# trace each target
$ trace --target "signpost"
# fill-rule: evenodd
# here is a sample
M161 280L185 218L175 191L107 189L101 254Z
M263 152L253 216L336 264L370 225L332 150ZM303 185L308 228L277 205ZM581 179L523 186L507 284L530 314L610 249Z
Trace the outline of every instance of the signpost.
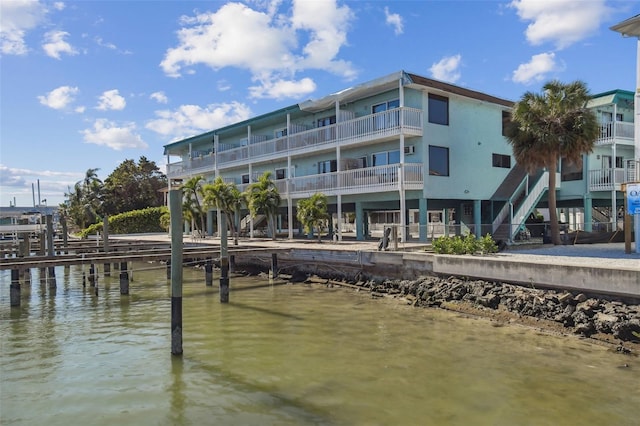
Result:
M627 207L625 213L630 216L634 216L634 227L635 249L636 253L640 253L640 186L640 182L636 183L626 183L626 195L625 199Z

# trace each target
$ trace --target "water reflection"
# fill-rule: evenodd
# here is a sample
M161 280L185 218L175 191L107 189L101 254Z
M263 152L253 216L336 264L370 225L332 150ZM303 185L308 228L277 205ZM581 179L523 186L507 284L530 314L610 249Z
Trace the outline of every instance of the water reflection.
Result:
M183 295L183 357L170 355L170 289L164 268L135 264L129 295L120 295L118 276L98 278L99 296L88 287L83 288L81 267L61 274L64 285L54 292L33 279L30 297L23 296L20 308L10 308L7 275L0 272L0 322L4 331L1 359L0 424L96 425L127 424L187 425L192 424L294 425L305 424L480 424L503 425L549 424L632 425L640 405L640 364L636 357L625 357L576 338L560 338L513 326L493 327L490 322L435 310L413 308L391 299L372 299L365 292L303 284L269 285L265 279L232 277L230 303L220 305L217 285L205 287L203 270L185 269Z

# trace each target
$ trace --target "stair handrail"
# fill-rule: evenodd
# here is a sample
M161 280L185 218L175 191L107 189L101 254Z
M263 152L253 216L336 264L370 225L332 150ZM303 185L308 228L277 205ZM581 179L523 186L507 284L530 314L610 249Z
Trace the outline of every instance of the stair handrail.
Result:
M492 233L495 233L501 224L502 225L509 214L511 210L511 206L517 194L519 195L523 188L523 185L526 188L528 184L529 175L526 174L521 181L514 190L512 194L503 206L492 223Z
M513 239L522 224L526 221L526 217L533 209L538 202L545 190L549 189L549 172L545 170L540 176L529 191L527 196L511 218L511 224L517 224L510 229L510 239Z

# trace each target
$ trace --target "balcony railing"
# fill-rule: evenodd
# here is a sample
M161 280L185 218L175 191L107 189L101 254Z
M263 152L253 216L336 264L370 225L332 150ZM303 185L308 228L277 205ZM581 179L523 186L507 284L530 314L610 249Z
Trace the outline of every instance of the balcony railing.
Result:
M246 162L251 159L262 160L281 157L288 153L297 154L308 152L314 152L321 148L333 148L339 143L343 146L351 144L377 140L399 136L401 134L412 136L421 136L423 131L422 110L412 108L402 107L319 128L293 133L288 136L250 144L248 146L236 147L220 144L218 153L205 157L208 162L194 162L194 159L168 164L166 169L169 177L182 174L192 174L198 168L214 167L214 158L216 154L218 167L230 166L240 162Z
M279 192L283 197L290 193L293 198L303 198L315 193L322 193L326 195L351 194L370 192L398 191L401 187L408 190L419 190L423 188L423 169L422 164L414 163L408 163L401 169L398 164L372 167L291 178L288 182L284 179L274 181ZM244 184L237 187L242 191L247 190L248 184ZM404 173L402 186L399 178Z
M589 185L590 191L596 191L619 190L622 183L633 181L634 175L634 170L630 168L609 168L605 169L589 170Z
M600 125L600 134L596 141L596 145L604 145L611 144L614 142L629 142L633 145L634 135L634 123L617 121L615 122L608 122Z

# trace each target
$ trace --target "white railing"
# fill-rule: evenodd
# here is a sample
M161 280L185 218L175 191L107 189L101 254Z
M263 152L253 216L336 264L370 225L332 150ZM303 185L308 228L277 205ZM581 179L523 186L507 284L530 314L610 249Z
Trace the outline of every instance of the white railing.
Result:
M512 227L510 235L510 239L513 239L519 230L520 226L525 222L525 215L528 215L535 206L543 192L549 189L549 172L545 171L540 177L534 186L529 189L529 193L520 206L517 211L513 214L511 224L512 222Z
M633 142L634 138L634 123L616 121L618 122L609 122L601 124L599 136L596 141L596 145L611 144L616 140L620 141L624 140Z
M400 188L399 183L400 169L398 164L363 168L329 173L295 177L289 180L289 185L285 179L275 181L276 186L281 195L289 193L294 196L307 196L314 193L324 193L325 195L348 194L379 191L396 191ZM404 165L404 182L402 188L407 189L421 189L423 185L423 171L422 164L413 163ZM248 185L240 185L239 190L245 190Z
M205 157L207 162L197 163L198 167L213 167L216 154L218 166L251 159L258 159L307 149L314 150L322 146L330 147L334 144L341 143L345 145L384 138L402 135L421 136L423 131L422 110L413 108L403 107L357 118L336 124L290 134L289 136L252 143L247 146L236 147L226 144L219 144L219 153ZM171 176L190 173L194 168L193 160L186 160L179 162L167 164L167 175Z
M589 187L590 191L614 190L621 184L626 182L630 176L634 174L632 170L629 174L629 169L621 168L610 168L606 169L589 170Z

